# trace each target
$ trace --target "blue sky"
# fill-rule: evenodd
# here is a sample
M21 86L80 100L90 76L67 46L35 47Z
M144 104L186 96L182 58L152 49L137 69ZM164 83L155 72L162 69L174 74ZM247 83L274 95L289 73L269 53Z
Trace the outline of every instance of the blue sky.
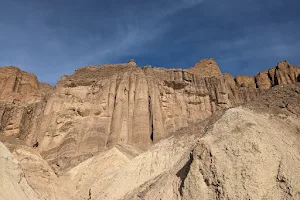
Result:
M54 85L63 74L72 74L76 68L88 65L98 65L106 63L122 63L134 57L139 66L148 65L170 68L187 68L192 66L199 60L203 58L215 58L223 72L228 72L234 75L241 74L253 75L263 69L267 69L275 65L282 60L288 60L293 64L300 65L300 21L300 0L156 0L150 1L144 0L27 0L0 0L0 66L7 65L17 65L22 69L36 74L40 80Z

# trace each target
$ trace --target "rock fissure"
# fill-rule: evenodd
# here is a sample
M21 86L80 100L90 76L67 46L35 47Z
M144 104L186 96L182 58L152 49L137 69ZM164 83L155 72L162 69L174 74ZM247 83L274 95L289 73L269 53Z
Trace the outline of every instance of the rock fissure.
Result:
M180 184L178 188L178 190L181 196L183 196L183 193L184 183L190 170L191 165L193 161L193 151L192 151L189 156L189 159L181 170L176 173L176 176L180 178Z
M291 192L291 187L286 177L282 174L281 170L282 164L282 160L281 160L278 167L278 173L277 171L276 181L278 182L279 186L282 190L288 197L286 197L286 198L290 197L288 198L293 198L292 191Z
M154 121L153 117L152 108L151 96L149 94L148 99L148 105L149 113L150 129L150 139L153 143L154 139L154 124L153 119Z
M17 92L18 83L19 81L18 82L18 78L16 75L13 86L13 90L11 91L16 92Z

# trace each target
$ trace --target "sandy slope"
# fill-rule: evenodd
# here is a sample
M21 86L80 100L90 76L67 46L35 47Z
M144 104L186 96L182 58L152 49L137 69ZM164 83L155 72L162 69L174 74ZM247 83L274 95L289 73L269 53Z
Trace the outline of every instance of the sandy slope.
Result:
M57 176L47 162L43 159L41 155L31 148L30 147L21 145L16 148L13 153L13 156L19 160L20 165L24 172L26 178L30 186L45 199L54 200L64 199L65 200L71 199L68 192L63 192L61 185L58 181L58 177Z
M114 173L126 164L137 154L139 154L139 150L133 148L129 146L116 146L95 156L81 163L69 171L63 176L58 179L64 189L65 190L71 193L72 199L89 199L91 194L91 188L94 183L104 179L110 179Z
M227 111L214 125L204 138L201 139L199 144L194 150L193 156L194 160L191 165L187 178L184 183L184 188L183 199L229 199L233 200L244 199L253 199L257 200L262 199L300 199L300 122L298 118L261 113L256 112L245 108L235 108Z
M3 200L37 200L41 199L37 193L29 186L27 182L24 174L20 167L19 162L12 155L6 147L0 142L0 199Z

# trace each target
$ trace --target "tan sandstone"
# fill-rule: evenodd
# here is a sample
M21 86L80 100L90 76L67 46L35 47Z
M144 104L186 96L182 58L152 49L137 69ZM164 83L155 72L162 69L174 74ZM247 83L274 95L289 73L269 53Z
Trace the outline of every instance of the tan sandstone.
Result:
M136 143L118 143L93 153L90 158L82 160L78 157L61 157L67 161L51 162L48 157L55 157L58 149L65 148L59 153L65 153L72 149L66 141L52 152L41 151L41 143L31 147L21 145L13 146L7 139L6 144L12 151L13 155L2 145L0 152L1 158L0 162L6 171L0 177L6 183L12 183L13 187L6 187L0 191L4 200L9 199L6 192L15 194L23 199L35 199L42 198L54 200L65 199L116 199L133 200L144 199L149 200L160 199L165 200L174 199L299 199L300 195L299 173L300 169L299 117L300 113L299 104L299 84L292 85L279 85L267 91L256 100L242 107L216 111L206 120L199 119L190 123L187 127L178 129L172 134L161 139L146 149L140 149ZM178 79L173 78L174 70L166 74L165 80L173 80L168 82L174 88L182 88ZM243 92L250 91L247 87L240 88L232 82L232 77L226 74L226 82L231 83L231 89L235 88L239 95ZM156 73L156 77L160 74L162 69L147 68L145 74ZM89 116L92 111L80 110L80 116ZM217 79L203 79L215 84ZM64 170L58 170L59 166L65 167ZM285 102L285 106L281 106L281 102ZM80 151L74 150L78 156ZM23 181L18 182L21 176ZM33 190L35 193L27 193ZM85 81L90 81L85 77ZM15 164L11 164L12 159ZM57 94L53 93L52 97ZM26 187L30 189L22 189Z
M215 60L210 58L211 59L203 59L201 60L197 63L191 68L186 71L188 71L197 75L202 76L206 76L210 77L215 76L220 76L221 74L220 68L219 67Z
M29 185L27 182L24 172L22 170L18 161L0 141L0 199L3 200L18 200L22 199L27 200L38 200L42 199Z
M35 76L22 71L15 67L5 67L0 69L5 84L12 85L10 90L2 89L2 100L0 108L1 141L12 141L16 138L37 151L50 165L59 176L63 174L72 167L100 152L104 151L118 144L131 145L144 150L183 127L200 120L205 119L220 110L226 109L253 100L274 85L294 83L299 80L299 68L295 67L284 61L276 67L261 73L254 77L244 76L239 76L235 78L228 74L222 74L216 62L211 59L204 59L189 70L145 67L139 68L134 60L121 64L108 64L101 66L89 66L78 69L71 75L65 75L58 82L55 88L43 83L39 83Z

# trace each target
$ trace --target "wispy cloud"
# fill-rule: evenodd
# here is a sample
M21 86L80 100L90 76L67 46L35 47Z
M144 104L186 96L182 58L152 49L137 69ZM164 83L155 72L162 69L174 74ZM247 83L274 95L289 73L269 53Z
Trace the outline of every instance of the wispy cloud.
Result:
M276 63L283 57L297 61L299 45L297 33L299 32L299 18L296 6L291 3L297 1L269 0L262 2L258 0L229 0L224 3L217 0L164 0L146 1L134 0L126 1L114 0L110 1L94 0L83 1L79 0L43 1L30 0L26 1L16 0L5 0L0 9L0 27L1 31L0 44L0 64L10 64L19 65L22 69L36 73L41 80L54 84L61 75L73 73L75 69L84 65L123 62L131 57L138 58L137 63L148 64L157 64L161 66L180 67L190 67L198 60L204 57L214 57L225 71L236 73L258 71L249 69L261 62L261 67Z
M137 56L143 54L147 49L144 45L163 35L169 28L169 24L164 24L163 19L180 11L196 5L202 2L202 0L197 1L193 0L189 1L183 0L176 1L164 0L148 3L151 10L144 9L142 13L141 11L143 4L139 2L116 4L115 3L110 12L114 13L109 16L105 16L106 12L99 3L99 13L89 14L89 6L82 4L82 10L88 9L84 12L75 5L74 9L69 3L66 8L55 4L54 5L30 2L12 1L6 5L12 9L20 13L16 19L4 21L6 23L1 23L0 27L4 36L0 42L5 45L6 53L0 57L0 61L4 64L16 64L26 70L33 71L39 75L45 81L53 82L58 77L42 76L41 74L59 70L61 74L70 73L76 68L82 65L115 62L120 58L133 55ZM92 15L83 21L75 15L80 11L83 18L87 15ZM125 5L129 9L122 9ZM90 23L85 27L83 23ZM67 13L64 9L70 9ZM93 34L93 30L98 31ZM11 15L18 14L13 12ZM11 40L11 43L6 41Z
M90 38L86 38L82 41L79 42L77 48L85 49L85 52L80 52L80 56L73 58L71 64L69 60L64 63L61 63L62 66L68 66L73 65L73 68L81 65L94 64L115 62L120 58L133 55L138 56L145 53L147 44L148 43L163 35L169 29L169 25L163 23L164 18L173 15L182 10L190 8L203 2L203 0L190 0L192 1L183 0L177 1L163 0L164 1L155 2L150 13L144 13L142 17L136 14L140 8L140 7L132 5L126 12L123 12L121 16L116 15L116 19L109 19L103 24L94 24L97 26L101 26L105 27L107 24L114 27L115 32L105 37L100 37L94 36ZM64 49L68 52L68 48L64 45L64 41L57 41L58 39L54 42L56 49ZM47 45L47 47L53 47L52 42ZM153 17L153 13L157 14Z

